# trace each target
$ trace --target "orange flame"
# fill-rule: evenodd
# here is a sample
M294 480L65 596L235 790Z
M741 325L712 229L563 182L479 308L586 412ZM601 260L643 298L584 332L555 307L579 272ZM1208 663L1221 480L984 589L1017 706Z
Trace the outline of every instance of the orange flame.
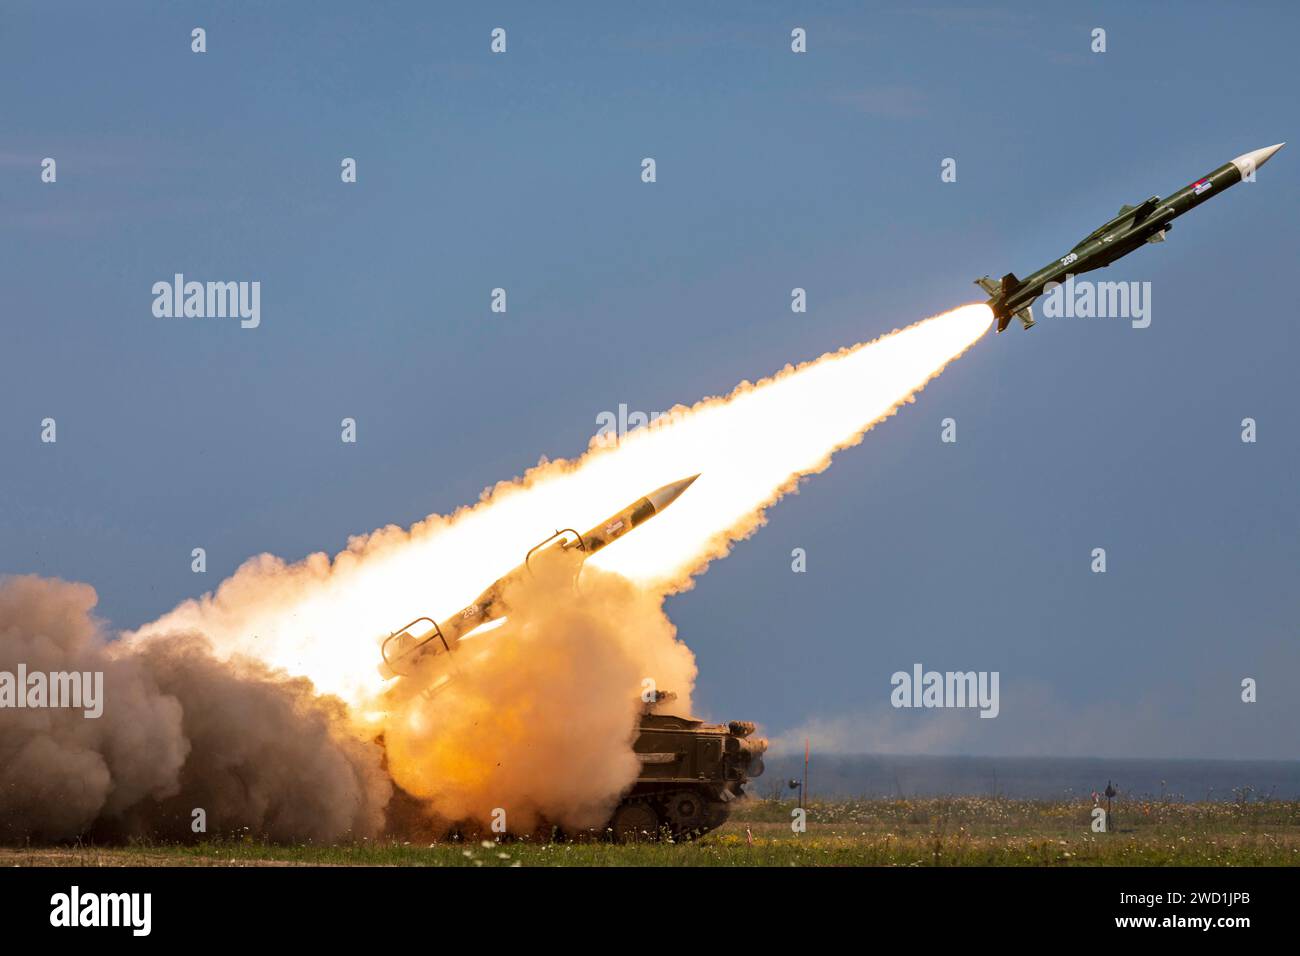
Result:
M134 642L188 629L207 633L221 655L245 654L313 681L321 691L339 694L361 714L379 717L378 642L390 628L423 614L442 620L519 562L526 551L559 526L587 527L654 488L699 471L703 476L666 512L590 561L660 596L689 587L694 576L763 522L765 509L794 488L799 478L826 469L835 451L856 444L873 425L891 415L988 331L992 312L979 304L964 306L860 345L828 354L752 384L743 382L728 395L676 408L666 423L636 430L610 448L595 440L583 457L542 463L520 478L485 490L481 501L447 516L432 516L406 530L391 526L355 538L332 560L320 552L292 565L266 553L251 559L213 593L191 600L127 637Z

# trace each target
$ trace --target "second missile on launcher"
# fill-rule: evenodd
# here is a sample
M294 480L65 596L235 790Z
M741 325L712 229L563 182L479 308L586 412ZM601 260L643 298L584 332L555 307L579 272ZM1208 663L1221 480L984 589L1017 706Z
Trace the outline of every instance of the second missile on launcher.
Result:
M504 620L508 612L502 596L508 586L542 565L550 567L557 561L571 567L575 574L586 559L664 510L698 478L698 474L666 485L635 501L585 533L570 529L560 530L527 552L524 563L504 575L487 588L474 602L441 623L427 617L418 618L392 634L383 643L381 673L385 678L410 675L418 663L429 656L451 651L471 632L491 622ZM427 629L416 633L419 624L428 624Z

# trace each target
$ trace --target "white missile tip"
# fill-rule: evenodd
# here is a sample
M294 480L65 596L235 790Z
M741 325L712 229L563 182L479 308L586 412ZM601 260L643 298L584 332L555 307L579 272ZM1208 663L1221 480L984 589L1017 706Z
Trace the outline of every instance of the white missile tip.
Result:
M697 474L666 485L649 494L647 498L655 508L656 513L667 507L699 477L699 472Z
M1286 144L1279 143L1272 146L1254 150L1233 159L1232 163L1237 167L1242 176L1246 177L1263 165L1278 151Z

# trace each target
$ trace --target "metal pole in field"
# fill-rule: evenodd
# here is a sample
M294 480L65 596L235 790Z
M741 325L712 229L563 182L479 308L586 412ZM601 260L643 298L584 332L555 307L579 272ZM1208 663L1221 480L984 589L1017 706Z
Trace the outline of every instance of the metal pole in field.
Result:
M805 759L803 779L803 784L801 788L801 807L806 809L805 801L807 793L809 760L810 756L810 738L805 738Z

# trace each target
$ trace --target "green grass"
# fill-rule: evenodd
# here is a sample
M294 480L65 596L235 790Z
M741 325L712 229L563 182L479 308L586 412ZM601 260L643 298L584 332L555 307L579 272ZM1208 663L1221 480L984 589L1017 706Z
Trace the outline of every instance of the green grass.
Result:
M143 842L120 846L29 847L0 849L0 865L242 865L553 866L825 866L848 865L919 866L1065 866L1110 865L1203 866L1300 865L1300 802L1196 803L1152 801L1117 804L1112 834L1091 832L1091 803L1025 801L989 798L946 798L942 799L855 800L814 803L809 809L807 832L794 834L789 823L793 804L758 800L743 804L724 827L696 842L619 846L602 843L537 843L522 841L419 844L385 841L329 846L272 844L245 838L176 845Z

